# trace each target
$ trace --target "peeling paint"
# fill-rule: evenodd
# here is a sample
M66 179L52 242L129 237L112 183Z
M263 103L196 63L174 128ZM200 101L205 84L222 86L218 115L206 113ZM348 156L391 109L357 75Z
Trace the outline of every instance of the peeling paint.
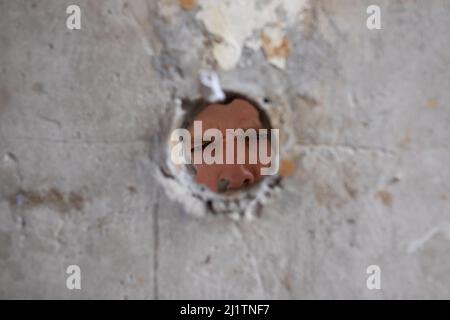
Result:
M184 10L188 11L193 9L197 4L197 0L180 0L180 5Z
M260 34L266 27L267 39L271 39L272 43L277 46L281 43L286 43L286 29L291 27L302 18L302 14L309 4L307 0L290 1L286 0L273 0L264 5L255 0L216 1L212 0L201 0L199 3L201 8L196 17L205 24L206 29L220 39L213 46L213 54L220 67L226 70L233 69L239 61L242 51L244 45L254 50L259 50L263 44L259 39L255 39L255 36ZM269 62L280 68L285 68L287 54L279 54L277 55L267 56ZM278 26L274 29L269 27L272 25Z
M265 55L269 62L275 66L281 69L285 69L286 65L286 61L291 52L291 47L290 43L288 39L284 34L282 29L278 26L272 26L270 27L266 27L262 33L261 32L262 45Z

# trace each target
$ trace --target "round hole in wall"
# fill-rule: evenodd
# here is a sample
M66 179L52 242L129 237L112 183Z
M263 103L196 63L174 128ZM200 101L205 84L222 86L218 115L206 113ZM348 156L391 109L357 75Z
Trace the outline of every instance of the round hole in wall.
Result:
M211 103L201 98L194 100L183 99L182 104L185 114L182 123L182 127L189 130L193 137L200 135L202 140L192 140L191 157L195 158L194 153L199 152L206 158L208 149L211 151L210 155L215 156L216 148L221 148L220 154L213 161L222 160L222 162L196 163L186 165L194 178L194 181L214 192L229 196L241 191L250 189L259 184L266 177L261 172L261 168L269 164L260 160L261 153L270 154L271 132L271 125L269 117L257 101L243 94L231 91L225 91L225 98L222 102ZM216 136L204 139L208 129L216 130L220 137ZM234 132L235 137L230 138L229 131ZM194 126L194 122L201 123L200 127ZM228 150L230 142L232 150ZM237 160L240 156L245 158ZM240 142L236 141L241 138Z
M197 216L202 216L207 213L216 214L224 214L229 217L235 219L242 217L250 218L260 215L265 204L281 186L281 178L277 172L270 175L265 175L263 179L255 183L251 177L244 177L242 181L242 188L234 189L223 192L215 192L205 185L197 182L195 178L198 171L194 166L173 162L173 154L174 146L179 145L180 139L172 136L175 130L182 128L187 129L202 111L206 110L211 103L201 98L174 98L175 109L169 109L173 116L164 118L161 125L164 130L158 143L164 142L163 134L168 138L168 143L163 144L164 148L161 156L160 170L156 172L156 176L170 199L182 204L184 212ZM236 100L241 100L250 105L259 123L261 128L271 129L274 122L269 118L268 109L273 106L264 105L263 98L252 98L247 95L233 91L225 91L227 97L219 104L228 105ZM277 138L273 145L279 146ZM172 122L165 125L165 119ZM218 179L217 189L220 179Z

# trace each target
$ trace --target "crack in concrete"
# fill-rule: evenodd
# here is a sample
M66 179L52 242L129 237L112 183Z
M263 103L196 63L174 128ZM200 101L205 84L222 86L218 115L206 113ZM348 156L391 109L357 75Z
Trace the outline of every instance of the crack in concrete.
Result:
M141 37L142 41L143 48L146 54L152 57L158 54L161 49L161 45L159 44L152 43L151 39L158 39L155 35L151 25L147 23L149 14L153 13L149 10L148 5L145 1L138 1L128 4L130 10L130 14L132 18L129 20L133 23ZM140 17L139 18L138 14L143 16Z
M160 197L159 195L159 191L157 191L155 203L153 209L153 214L152 212L153 218L152 222L153 224L153 239L154 243L153 250L153 291L154 299L157 300L159 299L158 273L159 265L158 256L160 244L159 243L159 201Z
M410 242L407 248L407 253L412 254L419 250L429 241L436 235L441 233L442 234L446 237L446 239L450 241L450 223L445 223L445 224L437 226L433 228L426 233L420 237Z
M61 122L55 119L50 118L39 113L37 113L37 117L45 121L46 122L53 124L60 128L62 127Z
M266 295L266 291L263 283L262 276L255 257L252 251L249 246L247 241L244 235L239 226L238 222L234 222L236 223L232 224L237 232L237 235L244 245L246 249L249 254L251 265L255 272L255 275L256 281L261 291L263 300Z

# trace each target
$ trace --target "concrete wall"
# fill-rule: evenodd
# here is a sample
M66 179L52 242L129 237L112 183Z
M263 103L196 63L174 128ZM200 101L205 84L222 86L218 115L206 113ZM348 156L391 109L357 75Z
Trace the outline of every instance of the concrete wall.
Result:
M2 0L0 10L0 298L113 298L180 299L243 298L280 299L343 298L357 299L450 298L450 40L450 1L375 1L381 8L382 30L366 29L366 7L374 1L246 1L244 11L235 2L212 6L210 1L87 1L24 1ZM155 174L160 169L159 156L165 143L164 129L174 111L174 99L198 95L197 76L199 69L217 69L225 88L248 92L266 102L270 115L280 114L294 141L290 153L284 154L284 177L278 190L261 209L261 216L251 221L210 214L195 219L181 203L171 200ZM82 30L66 29L66 6L77 3L82 11ZM73 263L81 268L81 290L66 289L66 268ZM381 270L381 290L368 290L366 267L377 264ZM264 42L264 31L274 42Z

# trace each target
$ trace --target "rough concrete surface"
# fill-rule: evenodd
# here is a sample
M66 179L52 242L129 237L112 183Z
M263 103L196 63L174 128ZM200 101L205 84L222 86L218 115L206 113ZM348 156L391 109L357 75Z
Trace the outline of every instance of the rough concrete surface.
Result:
M346 298L355 299L450 298L450 0L417 1L396 1L318 0L295 7L295 16L288 9L295 1L250 1L244 13L259 21L245 27L247 39L240 36L242 10L225 8L226 18L207 11L212 1L90 0L65 1L2 0L0 10L0 298L125 299L285 299ZM276 193L262 206L259 218L234 220L222 215L193 216L180 201L172 201L154 173L160 171L160 154L166 146L164 131L174 112L175 100L198 96L198 72L202 69L217 69L224 88L240 91L266 103L270 115L282 114L280 125L291 133L292 150L283 156L283 178ZM81 7L81 30L66 29L66 7L74 3ZM367 30L367 6L374 3L381 7L382 30ZM81 290L66 289L66 267L77 264L81 269ZM381 270L381 290L368 290L366 267L377 264ZM271 48L269 39L279 42L280 48ZM280 2L277 6L263 12L273 2Z

